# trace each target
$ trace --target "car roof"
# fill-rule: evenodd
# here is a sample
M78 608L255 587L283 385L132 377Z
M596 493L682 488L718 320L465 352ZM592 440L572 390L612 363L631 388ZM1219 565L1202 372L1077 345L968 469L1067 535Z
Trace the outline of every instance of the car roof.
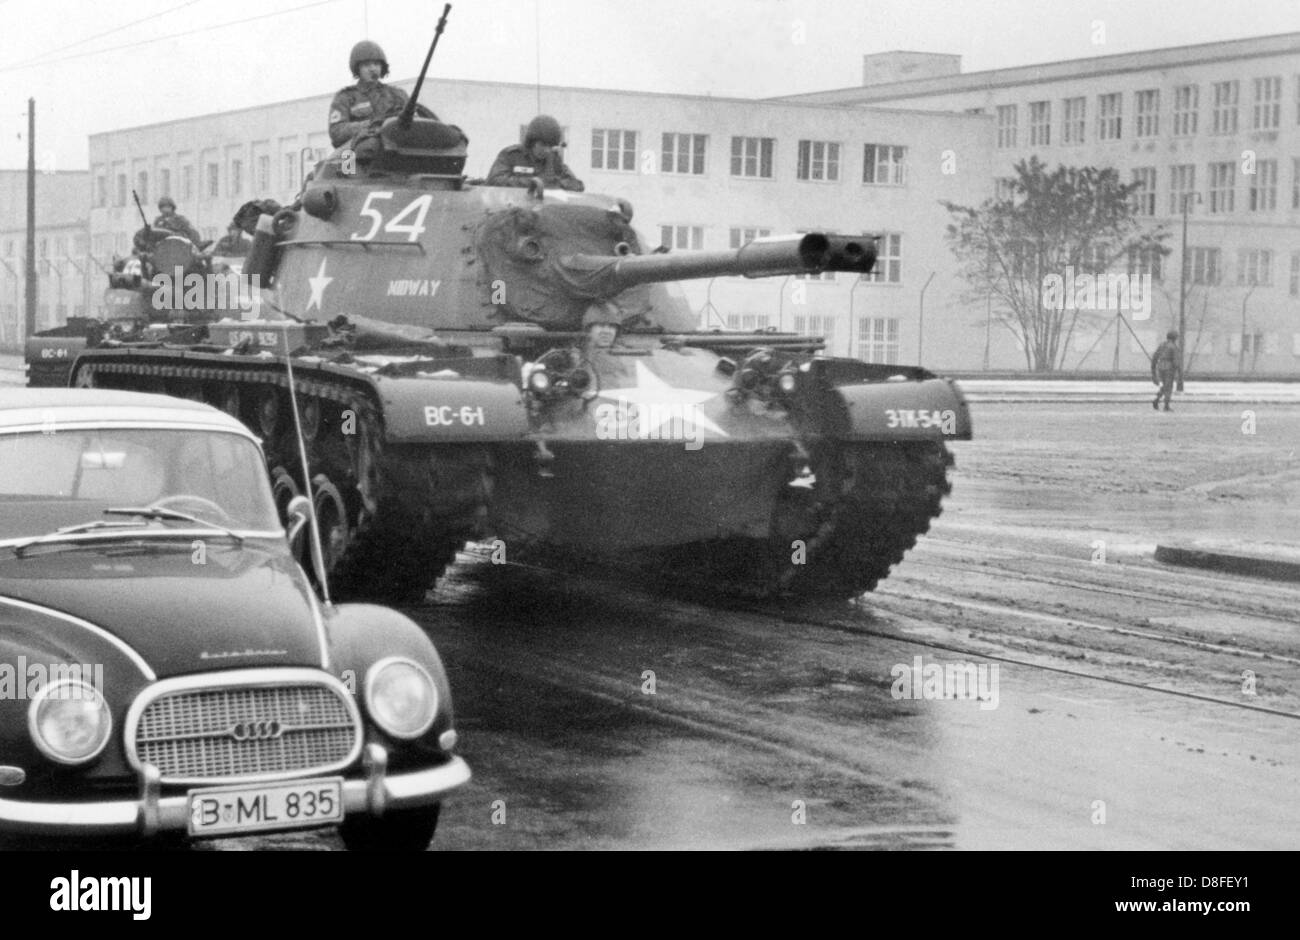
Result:
M215 408L199 402L157 394L98 389L38 389L18 388L0 390L0 429L48 425L52 421L58 424L85 424L118 426L172 424L202 425L218 430L233 430L248 434L247 429L236 419Z

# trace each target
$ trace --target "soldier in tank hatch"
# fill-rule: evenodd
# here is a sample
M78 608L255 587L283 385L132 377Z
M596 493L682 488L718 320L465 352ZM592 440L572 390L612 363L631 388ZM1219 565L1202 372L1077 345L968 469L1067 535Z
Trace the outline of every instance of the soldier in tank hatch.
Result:
M408 103L408 94L401 89L382 82L389 72L386 56L379 44L364 39L353 47L349 61L352 74L359 80L355 84L341 89L333 99L329 116L329 132L333 146L340 147L360 138L373 134L387 117L399 113ZM420 116L438 120L433 111L417 105L417 112Z
M1159 388L1153 402L1153 408L1158 410L1161 397L1165 400L1164 411L1170 411L1171 398L1175 383L1182 375L1182 362L1181 349L1178 342L1179 334L1175 331L1169 331L1165 340L1157 349L1152 357L1152 380Z
M510 146L500 152L486 180L487 185L528 187L533 179L540 179L544 185L581 192L586 188L564 162L561 155L562 135L558 120L548 115L538 115L529 123L523 144Z
M164 196L159 199L158 204L160 215L154 220L152 228L161 229L187 238L197 246L202 247L203 240L200 234L185 217L176 212L176 202L169 196Z

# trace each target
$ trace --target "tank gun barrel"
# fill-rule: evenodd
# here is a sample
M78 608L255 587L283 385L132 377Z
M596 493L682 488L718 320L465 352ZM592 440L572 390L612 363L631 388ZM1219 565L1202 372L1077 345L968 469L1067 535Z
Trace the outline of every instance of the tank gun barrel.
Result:
M870 273L876 258L876 240L870 236L846 236L811 233L802 235L758 238L735 250L685 252L678 254L621 255L609 256L575 254L560 258L560 267L590 283L597 281L611 293L644 283L741 275L752 278L837 271Z
M404 129L409 128L413 121L416 111L417 102L430 64L440 37L445 27L451 7L451 3L446 3L436 27L435 33L412 93L399 117L398 125Z

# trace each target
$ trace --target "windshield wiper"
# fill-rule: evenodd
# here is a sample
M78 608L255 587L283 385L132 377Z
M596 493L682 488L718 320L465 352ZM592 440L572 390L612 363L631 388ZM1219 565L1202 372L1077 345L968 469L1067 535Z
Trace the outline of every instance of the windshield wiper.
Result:
M242 544L244 537L229 529L216 523L195 516L170 509L155 507L116 507L102 510L106 514L138 516L152 519L182 521L188 522L208 527L219 531Z
M35 545L58 541L69 535L107 528L138 528L144 526L144 522L115 522L103 520L99 520L70 526L62 527L50 533L11 546L17 557L24 557L26 549Z

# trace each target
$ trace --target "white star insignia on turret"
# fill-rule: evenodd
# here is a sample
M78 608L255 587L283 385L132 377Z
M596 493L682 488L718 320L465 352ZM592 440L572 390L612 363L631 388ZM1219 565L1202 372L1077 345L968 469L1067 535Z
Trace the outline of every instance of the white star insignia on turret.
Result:
M681 435L691 436L692 431L704 430L722 437L730 436L697 407L704 402L717 397L717 393L692 389L678 388L665 382L642 362L636 361L636 385L631 387L599 391L599 397L618 404L618 415L626 435L632 439L671 440Z
M318 310L322 310L323 293L326 287L331 283L334 278L325 275L327 259L322 259L321 264L315 277L307 278L311 289L311 295L304 312L310 311L314 307Z

